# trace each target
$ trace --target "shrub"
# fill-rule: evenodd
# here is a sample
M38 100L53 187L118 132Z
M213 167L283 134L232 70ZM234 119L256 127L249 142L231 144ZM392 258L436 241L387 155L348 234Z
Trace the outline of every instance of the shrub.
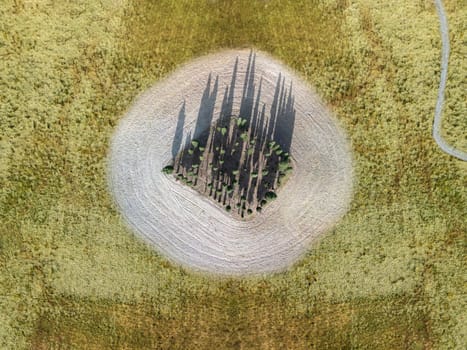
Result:
M236 207L239 208L241 207L241 203L236 203Z
M252 172L251 175L252 178L257 178L258 177L258 173L256 172Z
M200 146L199 149L200 151L204 151L205 149L205 147Z
M265 198L265 199L269 200L273 200L273 199L277 198L277 194L276 193L272 191L268 191L267 193L266 191Z
M199 145L199 141L195 140L192 140L191 144L193 145L194 149L196 149Z
M267 200L266 199L262 199L264 200L261 200L260 204L262 205L260 206L263 206L267 204Z
M226 136L225 135L227 132L227 128L224 127L220 129L222 136Z
M251 215L253 213L252 209L248 209L247 212L247 213Z
M190 155L193 155L194 152L193 149L189 149L188 152Z
M246 125L247 121L247 120L242 118L238 118L237 121L237 126L240 127L244 127Z
M171 165L167 165L169 166L164 167L162 171L166 174L172 174L174 170L173 166Z
M226 209L226 211L230 212L231 210L231 206L229 205L227 205L225 209Z
M268 170L263 170L262 172L262 176L267 176L269 172Z
M256 209L257 212L261 212L262 211L262 207L258 206Z
M248 149L247 153L248 155L252 155L254 151L254 150L255 149L252 148Z
M287 170L289 167L289 162L286 160L282 160L279 164L279 171L283 172L287 171Z
M238 175L239 174L239 170L235 170L233 171L232 172L233 175Z

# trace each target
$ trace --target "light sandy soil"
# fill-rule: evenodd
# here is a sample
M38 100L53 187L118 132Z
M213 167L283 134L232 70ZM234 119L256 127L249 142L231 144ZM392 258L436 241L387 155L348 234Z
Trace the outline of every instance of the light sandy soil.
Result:
M110 189L125 219L131 228L170 260L194 270L223 275L244 275L268 273L284 270L295 262L307 251L315 238L327 231L342 217L348 208L352 191L352 162L350 148L343 132L338 126L336 120L308 85L282 64L264 53L256 52L254 75L248 68L251 55L249 50L223 52L202 57L185 65L140 96L120 122L112 140L109 158L109 177ZM263 213L248 221L237 220L209 199L165 174L160 170L173 159L174 145L180 146L204 130L220 116L227 95L232 97L231 112L238 115L245 101L255 101L265 106L266 114L272 113L279 74L285 79L285 86L292 84L295 113L290 150L295 162L293 175L281 189L278 198L264 209ZM235 84L232 84L233 68L238 57ZM255 88L245 100L245 85ZM206 113L206 103L212 103L212 116ZM180 110L184 110L183 133L180 118ZM258 99L258 86L262 78L261 92ZM212 78L206 90L209 73ZM219 93L213 93L217 86ZM246 75L250 81L245 83Z

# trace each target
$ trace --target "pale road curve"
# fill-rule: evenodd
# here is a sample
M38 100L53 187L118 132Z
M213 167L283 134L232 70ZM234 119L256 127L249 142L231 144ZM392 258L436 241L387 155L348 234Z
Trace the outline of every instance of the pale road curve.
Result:
M309 85L281 63L264 53L256 52L253 78L248 79L248 84L256 89L247 99L255 99L260 107L264 104L268 118L275 101L277 81L282 81L288 89L292 86L295 115L290 150L295 165L292 176L278 193L278 198L264 208L262 213L247 221L239 221L209 199L160 170L171 161L174 145L185 145L187 135L196 134L198 116L204 119L204 128L220 117L225 97L231 96L233 115L239 115L248 75L250 50L228 50L202 57L189 62L139 96L119 123L112 139L108 160L110 189L123 216L130 228L169 260L195 271L217 275L234 276L255 275L281 271L289 267L305 254L317 237L330 230L349 208L353 185L352 160L349 142L332 114ZM202 100L215 109L205 117L206 106L199 108ZM236 84L232 84L233 68L237 59L239 64L236 73ZM276 130L290 131L286 124ZM219 92L214 100L212 90ZM173 139L176 134L183 139Z
M440 30L442 41L441 64L441 75L438 96L435 112L433 127L433 137L440 148L446 153L464 161L467 161L467 153L455 148L447 143L441 135L442 112L444 101L444 96L447 80L450 48L448 24L446 14L443 5L442 0L434 0L440 22Z

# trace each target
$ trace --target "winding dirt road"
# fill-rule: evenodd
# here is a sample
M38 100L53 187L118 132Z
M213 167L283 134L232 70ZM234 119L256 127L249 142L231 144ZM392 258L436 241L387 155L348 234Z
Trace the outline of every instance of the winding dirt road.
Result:
M455 148L451 145L447 143L441 135L442 113L444 102L444 97L447 80L449 59L450 48L448 24L446 14L441 0L434 0L440 21L440 31L442 40L441 63L441 75L437 101L436 104L433 128L433 137L440 148L446 153L464 161L467 161L467 153Z

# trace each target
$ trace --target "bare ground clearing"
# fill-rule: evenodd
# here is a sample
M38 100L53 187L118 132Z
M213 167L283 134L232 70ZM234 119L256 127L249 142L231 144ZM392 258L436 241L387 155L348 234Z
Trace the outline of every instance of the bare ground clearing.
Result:
M121 121L113 137L109 159L109 180L112 193L130 227L163 254L173 261L195 270L224 275L239 275L269 273L285 269L303 255L317 237L331 228L345 213L350 202L352 186L352 169L350 149L345 136L332 115L309 86L281 63L265 54L248 50L232 50L206 56L190 62L140 96ZM265 139L275 140L293 156L293 171L277 199L266 206L261 214L246 221L239 220L204 195L164 174L161 170L175 158L193 139L200 140L213 123L227 115L236 115L246 119L249 125L257 125L263 114L266 120L258 131L266 134Z

